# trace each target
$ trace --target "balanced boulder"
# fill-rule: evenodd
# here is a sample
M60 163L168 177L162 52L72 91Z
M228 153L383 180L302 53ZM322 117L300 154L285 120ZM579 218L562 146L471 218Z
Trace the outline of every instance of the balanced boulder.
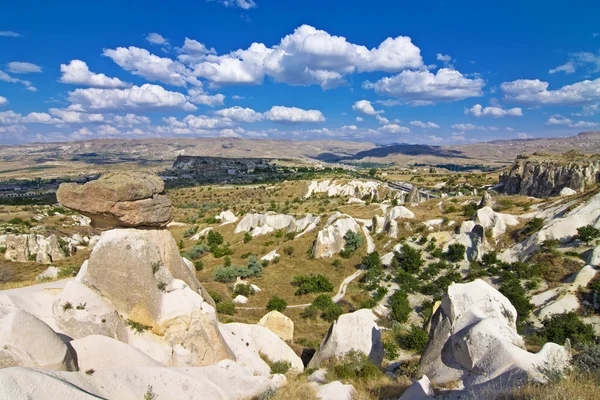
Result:
M172 220L172 213L171 202L164 193L164 183L160 177L150 174L135 172L129 173L112 173L104 175L97 180L91 181L81 185L74 183L61 184L57 192L57 199L64 206L77 211L91 218L93 226L101 228L111 228L117 226L131 227L136 226L164 227Z
M274 310L269 312L261 318L258 324L267 328L278 336L285 341L293 341L294 325L292 320L288 317L278 311Z

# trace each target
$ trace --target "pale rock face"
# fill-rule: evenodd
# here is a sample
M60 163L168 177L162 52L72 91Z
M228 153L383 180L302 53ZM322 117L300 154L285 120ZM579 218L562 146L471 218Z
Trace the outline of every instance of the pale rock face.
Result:
M317 368L328 359L340 357L353 350L361 352L369 356L369 358L375 365L381 365L383 358L383 347L380 330L376 323L377 318L370 309L362 309L351 313L342 315L331 326L328 333L308 365L311 368Z
M352 400L356 396L357 392L354 387L350 384L344 384L339 381L335 381L322 385L317 384L319 383L313 382L310 384L316 394L317 399L322 400Z
M248 299L247 297L242 295L238 295L233 299L233 303L238 304L246 304L248 303Z
M97 292L77 281L70 281L54 303L53 308L53 313L56 325L63 332L75 339L83 338L89 335L102 335L120 340L125 341L127 337L125 326L120 317L117 311L108 300L100 296Z
M576 194L578 193L574 190L568 187L566 187L560 190L559 194L560 197L564 197L571 196Z
M364 205L366 202L363 200L358 198L352 197L348 199L347 204L355 204Z
M371 231L376 234L386 232L390 238L397 238L398 232L398 224L397 220L402 219L414 219L415 217L414 213L404 206L394 206L384 210L385 214L384 216L374 216L372 220Z
M376 247L374 242L370 234L368 229L364 226L362 226L362 232L366 239L367 249L367 253L371 253L375 251Z
M479 208L490 207L491 207L494 205L494 201L492 197L489 193L490 192L485 191L479 204Z
M563 188L569 188L576 191L581 192L588 186L598 182L598 174L600 171L600 161L591 161L581 164L573 163L564 165L550 161L546 162L542 162L534 160L517 159L508 173L501 176L500 180L504 185L504 193L511 195L516 194L537 197L544 197L553 196L559 194Z
M215 219L220 220L222 224L220 225L224 225L237 222L239 218L232 212L228 210L226 210L215 216Z
M524 348L524 342L516 330L517 311L502 294L482 280L476 280L465 284L452 284L443 298L441 305L433 316L429 342L420 360L419 370L436 384L452 382L462 383L466 391L476 391L484 388L486 384L510 387L527 379L543 382L543 378L536 368L548 361L557 362L559 367L568 365L569 359L568 351L561 346L551 343L546 344L538 353L529 353Z
M600 266L600 246L598 246L591 250L592 251L588 254L587 261L588 265L596 266Z
M502 253L502 257L505 261L512 262L520 260L524 260L534 252L538 250L541 243L548 239L556 239L562 242L570 241L577 233L577 228L587 225L600 226L600 194L596 194L584 203L564 215L556 216L548 216L549 222L539 231L535 233L522 242L513 246Z
M57 192L57 200L63 205L91 218L93 226L100 228L110 228L118 226L133 227L141 226L156 227L164 227L172 220L172 209L170 200L164 193L164 184L161 178L155 175L136 172L106 174L97 180L88 182L83 185L72 183L61 184Z
M266 260L270 262L274 260L275 258L279 258L281 254L277 253L277 250L273 250L261 258L261 260Z
M150 385L156 399L188 399L201 394L201 398L221 400L256 398L268 391L274 391L286 384L285 375L275 375L271 377L254 376L242 366L229 360L224 360L214 365L198 368L185 368L139 367L100 369L91 374L83 372L60 372L33 370L26 368L9 368L0 370L0 399L20 399L39 400L54 399L87 400L100 398L107 399L143 399Z
M285 341L292 341L294 332L294 323L290 318L279 312L275 310L268 313L261 318L258 324L267 328L278 336Z
M383 265L387 266L391 265L391 263L394 257L394 252L390 252L388 253L387 253L382 256L381 257L381 261Z
M53 234L47 237L37 234L24 234L22 235L7 235L5 241L6 251L4 255L5 259L15 262L29 262L31 257L35 257L35 262L48 264L65 258L65 255L59 244L57 236Z
M435 400L435 394L430 381L428 377L424 375L422 378L412 384L402 395L398 400Z
M24 311L5 308L0 308L0 368L5 368L19 366L55 370L69 371L75 369L75 364L68 348L53 330L39 319Z
M270 330L260 325L251 325L236 323L230 323L226 324L218 324L225 340L235 355L237 362L247 367L252 374L266 376L270 375L270 367L260 358L260 353L264 354L268 359L274 362L281 361L286 361L290 362L292 369L297 372L302 372L304 368L302 361L286 343Z
M146 367L161 367L163 365L142 352L127 344L103 335L91 335L83 338L74 340L70 342L77 355L78 370L85 371L90 369L97 370L115 368Z
M252 213L246 214L239 222L235 229L234 233L249 232L254 237L267 234L277 230L286 230L286 232L298 232L300 235L314 229L321 219L310 214L308 214L303 218L296 220L292 215L278 214L271 212L264 213L266 214Z
M509 214L496 213L491 207L487 206L477 210L474 220L475 224L481 225L485 229L491 228L492 232L492 237L496 238L503 234L509 226L519 225L518 218Z
M597 272L592 266L587 265L578 272L569 283L563 284L561 287L536 295L532 300L535 305L541 299L555 298L548 302L535 313L541 321L556 314L560 314L575 311L581 307L580 301L577 295L578 290L587 286L594 278Z
M190 236L190 240L198 241L202 236L203 237L207 236L209 232L213 230L213 228L211 227L207 227L194 234L191 238Z
M54 267L50 266L52 267L48 267L45 271L41 273L36 277L36 281L41 281L49 279L55 279L57 278L60 271L60 268Z
M328 197L346 196L359 199L368 196L372 199L383 199L392 191L387 187L378 182L370 181L363 181L353 180L344 184L339 184L334 181L326 180L324 181L312 181L304 198L309 198L316 193L327 193Z
M421 198L420 194L416 185L413 185L411 191L407 197L406 202L408 203L415 204L420 202Z
M355 219L348 215L335 212L330 217L326 223L325 228L318 233L317 238L313 246L313 255L317 258L322 258L331 257L339 252L344 248L345 242L344 238L348 231L359 233L361 228Z

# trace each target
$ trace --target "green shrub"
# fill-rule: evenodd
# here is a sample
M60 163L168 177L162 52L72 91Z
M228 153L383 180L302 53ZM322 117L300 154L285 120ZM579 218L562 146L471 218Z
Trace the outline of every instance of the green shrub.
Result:
M387 339L389 340L383 340L384 357L389 360L395 360L399 355L398 347L396 343L392 340Z
M151 329L153 327L128 319L124 322L136 332L134 333L142 333L143 331Z
M183 254L184 257L190 260L195 260L199 258L205 253L209 251L209 249L207 245L203 243L200 243L195 245L185 252Z
M476 203L469 203L465 205L461 208L464 217L470 218L474 215L477 210L478 207Z
M253 239L252 235L248 232L245 232L244 235L243 241L244 243L248 243Z
M578 233L577 232L576 238L582 241L587 245L594 240L600 237L600 229L595 228L591 225L587 225L576 229Z
M319 315L319 310L312 305L311 305L307 307L301 312L300 316L305 319L316 319Z
M422 353L427 345L429 338L427 332L420 328L415 326L411 326L411 328L406 334L400 335L397 339L401 347L410 350L412 350L420 354Z
M542 322L544 326L539 335L546 337L548 341L563 345L566 339L570 339L572 345L594 343L596 337L593 327L589 324L584 323L574 312L554 315Z
M515 308L517 312L517 324L519 328L522 328L524 322L528 320L530 314L534 307L522 286L519 279L512 274L508 273L504 273L500 279L501 285L499 290L511 303Z
M465 259L466 247L459 243L454 243L449 245L446 253L442 256L450 262L459 262Z
M223 245L225 246L215 246L211 247L211 251L214 257L216 258L220 258L224 256L231 255L234 253L228 245Z
M271 311L276 310L274 311L284 312L287 307L287 302L283 299L275 295L269 300L269 301L266 307L267 311Z
M318 293L329 292L333 291L334 287L329 278L323 275L318 274L316 275L307 275L295 276L292 280L292 284L298 287L295 293L297 295L301 295L309 293Z
M236 308L234 303L230 302L221 302L216 304L218 313L228 315L234 315L236 311Z
M183 235L184 238L188 238L194 235L197 231L198 227L196 226L192 227L191 227L186 230Z
M582 372L596 374L596 375L600 374L600 344L584 344L576 347L579 353L573 356L573 364L578 370Z
M273 362L270 366L270 373L273 374L286 374L289 370L291 368L291 364L290 362L286 360L281 360L283 361L279 361Z
M415 249L407 244L403 244L401 253L396 253L392 263L392 267L398 267L407 272L413 274L418 274L424 262L421 257L421 250Z
M220 293L208 290L208 293L215 303L216 304L220 303L222 300L222 296Z
M208 233L207 238L207 242L210 248L211 247L220 245L224 243L224 239L222 235L219 233L213 230L212 230Z
M390 308L391 306L390 318L395 321L402 323L405 323L408 319L408 317L412 309L409 302L407 293L399 290L394 293L390 298Z
M344 238L346 241L344 248L340 253L341 256L345 258L349 258L355 251L363 245L364 241L362 235L359 233L349 230L346 234Z
M348 380L355 379L368 380L380 376L382 373L378 367L372 363L366 354L358 351L352 350L336 360L333 368L328 368L328 377L332 380Z
M241 283L243 284L238 284L234 286L233 294L234 296L241 295L247 297L248 297L254 294L254 292L250 284L245 284Z

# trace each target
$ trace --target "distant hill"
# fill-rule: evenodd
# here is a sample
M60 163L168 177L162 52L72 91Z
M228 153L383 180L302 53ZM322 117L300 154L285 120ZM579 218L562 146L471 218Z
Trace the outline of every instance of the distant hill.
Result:
M500 140L471 144L448 146L397 144L382 146L366 142L338 141L299 141L271 139L209 138L172 138L131 140L121 139L95 140L60 143L40 143L10 146L0 146L0 176L6 177L9 170L10 176L19 177L19 170L46 165L55 169L55 174L60 175L65 170L76 167L83 172L102 166L131 164L158 169L168 166L180 155L216 156L223 157L255 157L301 159L308 162L343 162L394 163L400 165L418 164L510 165L518 154L539 152L556 153L574 150L589 154L600 153L600 132L584 132L572 137L516 140Z

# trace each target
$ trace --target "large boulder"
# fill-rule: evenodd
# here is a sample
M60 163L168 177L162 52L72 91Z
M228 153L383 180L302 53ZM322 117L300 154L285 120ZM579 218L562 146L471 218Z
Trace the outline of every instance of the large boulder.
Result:
M352 217L348 215L337 212L332 214L326 223L325 228L318 232L317 238L313 245L312 253L317 258L331 257L344 249L345 242L344 238L348 231L352 231L356 233L360 232L361 228L357 221Z
M480 225L485 229L490 229L492 238L496 238L506 232L507 227L514 226L519 224L519 219L512 215L495 212L490 206L486 206L477 210L474 219L475 224Z
M106 174L97 180L88 182L82 185L74 183L61 184L57 192L57 199L64 206L72 209L91 218L93 226L100 228L111 228L117 226L133 227L137 226L160 227L166 226L172 220L172 209L170 200L164 193L164 183L160 177L151 174L136 172Z
M127 344L120 341L101 335L92 335L83 338L71 341L70 343L77 355L78 366L80 371L98 370L112 368L145 367L161 367L163 365L142 352Z
M333 358L338 358L351 351L357 351L366 354L373 363L377 365L381 365L383 358L383 347L380 330L376 322L377 318L370 309L362 309L351 313L342 315L333 323L318 350L313 357L308 365L309 368L316 368L326 361Z
M431 383L427 376L423 376L422 378L415 382L410 386L407 389L398 400L435 400L433 388L431 387Z
M274 333L268 329L262 326L237 323L230 323L226 324L220 324L219 327L227 343L235 355L237 362L243 365L256 375L270 375L270 366L261 357L265 357L272 362L285 361L289 362L293 371L302 372L304 368L302 361L287 344Z
M264 315L260 320L258 324L267 328L278 336L285 341L292 341L294 332L294 324L292 320L288 317L278 311L274 310Z
M0 308L0 368L4 368L18 366L67 371L75 369L75 364L68 348L54 331L50 327L40 320L27 312L10 308Z
M530 379L544 383L544 379L537 367L550 362L555 363L557 368L566 367L569 359L568 350L554 343L548 343L537 353L529 353L525 348L523 338L517 333L516 326L517 312L507 298L483 280L477 280L466 284L452 284L443 298L441 305L432 317L429 341L420 361L419 372L427 376L434 384L441 385L452 382L474 392L488 387L509 387Z
M91 335L102 335L124 341L126 341L127 335L124 323L113 305L105 298L93 289L77 281L70 281L54 303L53 308L53 313L56 325L63 332L75 339L82 338Z

